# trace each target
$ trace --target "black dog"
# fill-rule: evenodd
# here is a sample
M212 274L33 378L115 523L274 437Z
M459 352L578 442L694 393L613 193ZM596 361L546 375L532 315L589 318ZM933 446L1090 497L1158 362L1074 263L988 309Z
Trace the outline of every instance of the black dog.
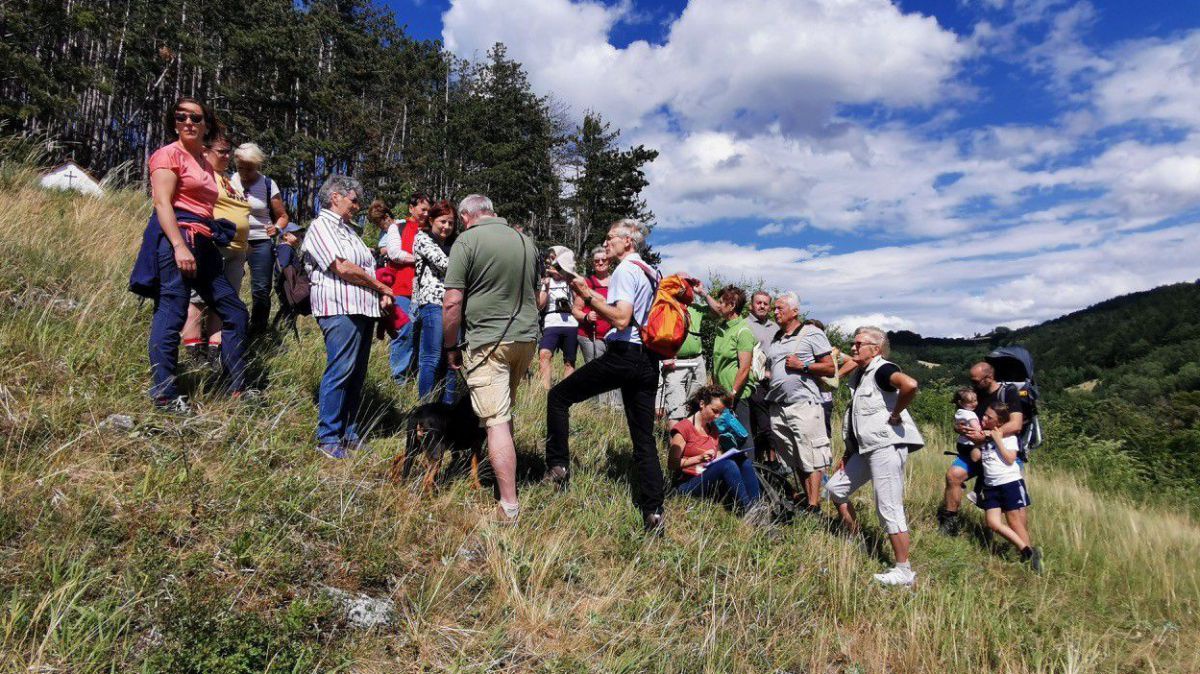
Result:
M472 407L468 396L463 396L456 404L449 404L440 402L424 404L415 409L409 419L405 452L395 457L389 474L393 481L407 480L417 459L424 459L422 486L424 491L432 491L441 472L444 455L448 449L453 455L452 462L463 465L469 455L471 479L476 488L480 488L479 469L486 433Z

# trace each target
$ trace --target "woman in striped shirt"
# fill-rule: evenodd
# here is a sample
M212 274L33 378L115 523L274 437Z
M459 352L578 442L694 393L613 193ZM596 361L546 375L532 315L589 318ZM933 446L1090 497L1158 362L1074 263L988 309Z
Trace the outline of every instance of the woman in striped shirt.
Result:
M319 451L332 458L346 458L348 450L364 448L357 425L357 414L366 374L373 326L382 309L392 306L392 289L375 279L373 271L374 257L350 223L365 196L362 185L354 178L334 174L325 181L318 194L323 208L308 229L302 250L311 281L310 299L313 313L324 336L327 353L327 365L319 388L317 441Z

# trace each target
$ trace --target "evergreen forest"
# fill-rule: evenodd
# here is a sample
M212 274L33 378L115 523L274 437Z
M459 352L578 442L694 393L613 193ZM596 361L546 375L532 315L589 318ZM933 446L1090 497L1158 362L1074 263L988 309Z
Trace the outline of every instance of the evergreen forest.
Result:
M168 106L181 95L194 96L213 106L235 142L256 141L270 157L263 170L280 184L294 217L305 221L313 215L317 190L326 175L336 172L358 176L374 195L400 206L413 190L453 199L477 191L491 196L499 212L545 243L563 243L578 250L601 242L608 224L622 216L654 221L639 193L647 184L643 169L658 153L645 147L621 147L618 131L592 112L578 119L552 98L535 94L520 64L509 58L502 43L471 60L458 59L438 42L408 37L399 18L367 0L264 0L252 3L152 2L145 0L16 0L0 3L0 123L7 133L36 134L56 142L55 159L71 159L115 186L142 180L148 155L169 139L163 122Z

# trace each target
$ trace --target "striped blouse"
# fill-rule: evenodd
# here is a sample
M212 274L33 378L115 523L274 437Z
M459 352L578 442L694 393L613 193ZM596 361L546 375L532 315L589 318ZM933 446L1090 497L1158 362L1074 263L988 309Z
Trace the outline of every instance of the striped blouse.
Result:
M361 267L369 273L374 269L374 259L372 253L351 226L335 213L324 208L309 226L301 249L311 282L310 298L314 317L338 315L363 315L371 317L380 317L379 294L372 290L346 282L333 272L332 267L336 259L343 259Z

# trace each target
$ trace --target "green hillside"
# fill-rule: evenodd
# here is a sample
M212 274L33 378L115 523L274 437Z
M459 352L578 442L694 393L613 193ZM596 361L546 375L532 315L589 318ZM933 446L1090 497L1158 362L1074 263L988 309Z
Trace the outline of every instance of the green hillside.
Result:
M1111 299L1074 313L1035 326L1014 330L1001 330L977 339L924 338L911 332L891 333L896 359L925 382L927 420L947 420L947 407L931 404L928 394L936 390L943 399L954 386L967 384L967 368L997 346L1021 344L1034 355L1050 439L1038 458L1057 465L1080 469L1092 485L1144 499L1179 505L1200 513L1200 282L1175 284Z
M41 191L29 169L0 163L0 404L0 672L358 672L879 672L1200 672L1200 525L1186 512L1093 493L1068 470L1038 461L1030 469L1032 534L1046 552L1047 572L1034 576L1001 546L992 551L974 513L969 535L949 540L934 531L949 435L932 423L926 427L931 445L911 459L908 501L918 585L892 592L870 583L887 553L866 492L857 497L868 528L862 541L831 533L826 522L806 520L785 526L752 526L713 504L668 498L666 538L646 541L628 497L629 444L621 418L585 405L571 419L576 476L567 495L538 485L545 396L533 385L521 390L516 422L525 509L518 527L497 530L484 522L492 498L459 480L433 496L385 480L413 392L390 383L383 344L374 347L366 395L374 452L334 463L312 450L315 392L325 356L318 331L306 320L299 336L259 352L254 368L265 383L266 399L238 405L208 391L194 374L199 415L185 420L153 413L143 393L148 377L145 350L150 310L123 289L148 206L144 194L118 193L99 199ZM364 596L386 621L364 628L346 611L346 596Z

